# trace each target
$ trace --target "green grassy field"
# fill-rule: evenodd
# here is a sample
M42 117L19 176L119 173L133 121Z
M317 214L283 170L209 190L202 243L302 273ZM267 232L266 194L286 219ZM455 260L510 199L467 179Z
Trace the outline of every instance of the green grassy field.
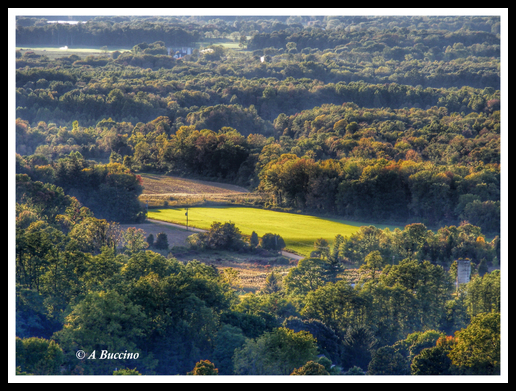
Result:
M316 239L323 238L332 243L336 235L349 236L358 230L360 226L371 224L303 215L244 207L230 207L192 207L188 209L188 226L204 229L208 229L214 221L234 223L244 235L250 235L254 230L260 237L266 233L275 233L283 237L288 248L308 257L314 249L313 244ZM169 208L167 209L151 209L147 212L149 218L186 225L185 208ZM392 230L397 226L374 224L379 228L388 228Z
M99 48L101 47L77 47L71 46L65 50L60 48L65 46L64 45L60 46L31 45L16 47L16 50L22 50L22 52L33 51L35 54L47 56L51 59L63 57L67 57L73 54L77 55L82 58L84 58L90 55L99 55L104 54L107 52ZM107 54L117 50L121 52L130 50L130 48L116 48L108 47Z
M101 49L101 47L77 46L70 45L66 50L62 49L65 45L52 46L44 45L38 45L30 44L32 45L20 46L16 46L16 50L22 50L22 52L31 51L39 55L43 55L53 59L63 57L67 57L73 54L77 55L82 58L92 55L96 56L108 53L109 54L115 51L125 52L131 50L131 47L114 47L108 46L106 51ZM212 45L220 45L227 49L232 49L238 51L247 51L239 46L239 42L235 42L231 40L219 40L211 42L199 42L195 43L195 47L201 45L206 47Z

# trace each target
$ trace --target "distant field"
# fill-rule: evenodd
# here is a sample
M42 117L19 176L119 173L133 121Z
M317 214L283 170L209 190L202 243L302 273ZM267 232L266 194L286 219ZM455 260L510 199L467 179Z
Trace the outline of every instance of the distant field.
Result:
M144 189L142 194L139 199L147 204L151 207L194 205L198 205L202 204L206 201L210 201L224 203L230 203L238 201L241 203L247 203L262 196L251 193L245 188L234 185L216 182L190 179L154 174L140 174Z
M77 55L82 58L84 58L90 55L100 55L106 52L99 47L83 47L85 46L77 47L71 45L66 49L64 49L65 45L56 46L40 45L28 45L26 46L16 46L16 50L22 50L22 52L31 51L39 55L44 55L50 58L68 57L73 54ZM233 49L239 51L247 51L239 46L239 42L235 42L231 40L224 40L226 41L204 42L196 43L204 46L215 45L219 45L229 49ZM108 44L107 51L109 53L116 51L124 52L125 51L129 51L133 48L127 47L110 47Z
M31 51L39 55L43 55L52 58L67 57L73 54L77 55L82 58L84 58L90 55L99 55L105 52L99 48L101 47L75 47L71 46L67 49L63 49L65 45L61 46L51 46L31 45L26 46L17 46L15 50L21 50L22 52ZM118 50L121 52L130 50L130 48L113 48L108 46L107 52L110 53Z
M188 209L189 226L207 230L214 221L234 223L244 235L250 235L254 230L260 237L267 233L276 233L283 237L288 248L300 254L307 256L314 250L313 244L316 239L323 238L332 243L336 235L349 236L358 230L360 226L369 224L336 219L332 219L260 209L245 207L224 206L219 207L192 207ZM185 208L169 208L167 209L151 209L147 212L149 218L186 225ZM374 225L381 229L388 227L393 231L396 226L386 225Z
M230 39L215 39L217 40L209 41L200 41L196 43L196 44L200 46L207 47L213 45L222 46L225 48L233 49L239 51L247 51L246 49L239 47L240 43L238 41L234 41ZM251 36L247 36L247 37L248 42L251 38Z
M288 248L307 257L313 249L314 241L319 238L324 238L331 243L338 234L348 236L357 231L361 225L371 225L365 223L288 213L255 208L234 206L193 206L189 208L189 226L204 229L208 229L214 221L226 222L231 221L239 228L244 235L250 235L254 230L260 237L266 233L276 233L283 237ZM222 201L235 198L256 196L245 189L234 185L153 174L141 174L144 190L139 199L158 209L148 209L148 218L186 225L185 209L182 202L188 202L192 205L197 200L204 199ZM177 202L178 208L160 208L165 200L170 207ZM392 230L397 226L387 225L374 225L382 229L386 227Z
M245 188L234 185L208 181L198 180L155 174L139 174L142 178L144 188L143 193L145 195L175 195L179 194L184 195L215 194L241 194L249 192Z

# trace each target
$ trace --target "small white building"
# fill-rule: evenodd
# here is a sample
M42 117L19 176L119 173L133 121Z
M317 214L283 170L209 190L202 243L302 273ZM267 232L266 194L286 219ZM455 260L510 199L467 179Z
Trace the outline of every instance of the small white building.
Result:
M460 284L468 283L470 281L471 275L471 261L467 260L457 260L457 272L456 287L458 288Z

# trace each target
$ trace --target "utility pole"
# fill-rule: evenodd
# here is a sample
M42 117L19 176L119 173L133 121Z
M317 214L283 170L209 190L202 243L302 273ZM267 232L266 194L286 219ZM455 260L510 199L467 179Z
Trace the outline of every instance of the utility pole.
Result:
M186 229L188 232L188 208L186 208L186 214L185 212L186 220Z

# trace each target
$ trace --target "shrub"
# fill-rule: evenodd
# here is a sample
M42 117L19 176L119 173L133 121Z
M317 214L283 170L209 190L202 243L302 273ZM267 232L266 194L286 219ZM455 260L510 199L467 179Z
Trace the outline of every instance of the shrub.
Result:
M265 233L260 240L260 246L265 249L269 250L280 251L284 248L286 247L286 245L284 241L280 235L269 233Z
M158 234L157 237L155 244L155 248L158 249L164 250L168 250L169 247L167 235L164 233L162 232Z

